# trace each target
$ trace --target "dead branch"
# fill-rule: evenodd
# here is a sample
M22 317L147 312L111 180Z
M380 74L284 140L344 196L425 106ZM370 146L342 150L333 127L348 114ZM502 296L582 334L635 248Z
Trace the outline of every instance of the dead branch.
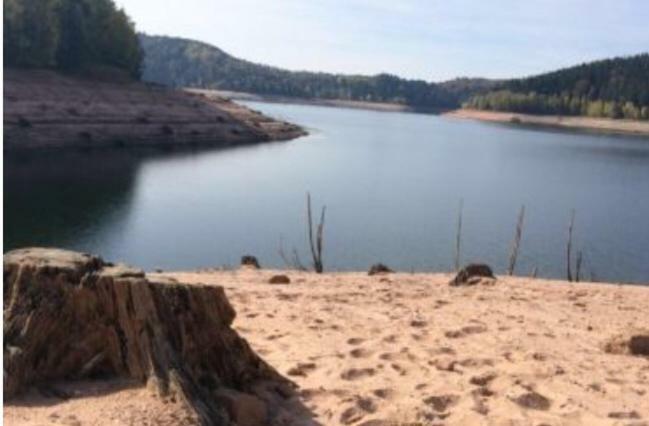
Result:
M524 223L525 210L525 206L523 205L520 210L517 223L514 239L512 245L509 262L509 266L507 272L509 276L513 275L515 268L516 264L521 241Z
M461 199L460 202L458 214L458 218L456 235L455 256L455 270L459 272L460 266L461 244L462 221L463 211L463 199Z
M313 230L313 220L310 193L307 193L307 212L308 232L309 244L312 257L314 271L317 273L323 273L323 267L322 256L323 248L323 236L326 206L322 206L320 222L317 227L315 236Z
M566 263L567 269L567 281L573 281L572 266L572 244L573 232L575 217L575 212L574 208L571 212L571 217L568 229L568 237L566 254L567 256L566 260L567 264Z

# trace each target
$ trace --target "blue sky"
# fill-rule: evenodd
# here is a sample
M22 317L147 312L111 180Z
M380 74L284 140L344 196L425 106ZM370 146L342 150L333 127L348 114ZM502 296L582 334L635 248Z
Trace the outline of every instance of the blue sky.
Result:
M289 69L365 74L387 72L405 77L439 81L461 76L481 76L493 78L524 76L596 59L649 51L649 0L637 0L345 0L116 0L133 18L138 29L147 33L179 36L205 41L241 58Z

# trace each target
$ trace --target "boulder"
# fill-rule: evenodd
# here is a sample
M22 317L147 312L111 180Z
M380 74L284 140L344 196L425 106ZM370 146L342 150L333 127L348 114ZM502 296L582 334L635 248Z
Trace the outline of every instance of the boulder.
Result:
M254 424L232 417L234 411L217 396L229 392L236 395L235 406L256 407L250 418L262 418L263 409L256 402L255 388L261 383L275 383L274 388L291 389L292 384L261 359L231 327L235 312L226 297L222 287L211 285L189 285L162 278L150 279L142 271L121 265L115 266L95 256L63 250L31 248L12 251L4 255L4 400L8 399L31 386L49 381L88 377L124 377L138 380L155 390L161 396L176 396L184 402L191 414L203 424ZM266 403L276 405L265 393ZM285 396L277 394L279 402Z
M491 282L496 279L492 270L487 264L470 264L460 270L453 280L449 284L452 286L467 286L479 284L486 281Z
M372 265L368 272L368 275L372 276L374 276L372 275L394 273L392 272L395 272L385 265L381 263L377 263L377 264Z
M243 255L241 259L241 266L245 266L254 268L255 269L260 269L260 265L256 257L251 255Z

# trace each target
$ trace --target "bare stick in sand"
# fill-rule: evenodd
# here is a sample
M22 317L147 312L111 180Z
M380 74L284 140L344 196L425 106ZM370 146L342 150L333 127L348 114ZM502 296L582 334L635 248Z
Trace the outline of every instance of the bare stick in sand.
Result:
M567 260L567 281L573 281L572 268L571 269L572 247L572 240L574 224L575 216L575 212L574 208L571 212L571 217L569 225L568 231L567 252L566 250L567 257L566 262Z
M313 266L316 273L322 273L323 271L322 253L323 247L323 233L325 217L326 206L322 206L320 222L317 227L316 234L314 237L313 227L313 223L310 193L307 193L307 209L308 231L309 243L313 262Z
M515 268L516 264L521 241L524 222L525 210L525 206L523 205L520 210L514 238L512 245L509 262L509 266L507 272L509 276L513 275Z
M531 274L531 278L537 278L538 274L538 268L539 267L535 266L534 267L532 270Z
M456 236L455 257L455 271L459 271L460 267L460 263L461 241L462 221L463 209L463 199L461 199L460 202L458 214L458 220Z
M575 279L578 283L580 280L580 278L583 260L583 254L581 250L580 249L577 253L576 262L576 266Z
M278 250L278 252L284 263L287 268L302 271L306 271L307 269L302 263L296 248L293 246L292 252L293 256L292 259L289 258L284 249L283 238L281 235Z

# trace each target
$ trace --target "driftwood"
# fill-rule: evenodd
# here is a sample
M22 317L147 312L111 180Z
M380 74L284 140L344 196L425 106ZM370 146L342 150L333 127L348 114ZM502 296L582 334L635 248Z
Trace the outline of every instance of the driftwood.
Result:
M106 263L94 256L55 249L25 249L10 252L4 256L4 398L8 399L32 385L55 380L91 377L124 377L139 380L158 392L160 396L178 396L201 424L240 424L224 401L236 399L233 395L256 399L263 406L271 394L280 398L290 393L291 384L254 353L248 344L231 327L235 314L221 287L181 284L171 280L151 281L142 271Z

